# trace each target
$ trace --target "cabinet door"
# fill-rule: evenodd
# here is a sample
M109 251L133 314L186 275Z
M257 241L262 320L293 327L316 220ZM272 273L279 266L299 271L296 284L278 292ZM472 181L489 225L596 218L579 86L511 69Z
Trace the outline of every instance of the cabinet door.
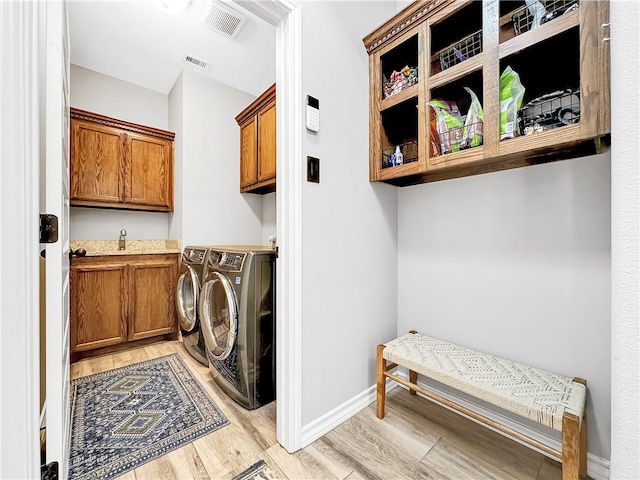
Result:
M124 135L117 129L76 120L71 120L71 204L84 205L111 203L122 203L124 199L123 179L124 171Z
M70 275L71 289L70 325L71 351L75 352L109 346L124 342L127 336L126 317L127 293L126 264L105 264L100 265L72 266Z
M173 211L173 157L172 142L158 138L135 134L127 134L127 152L125 202L131 205L138 205L144 208L167 211Z
M276 104L275 101L258 113L258 181L261 182L276 176Z
M177 327L177 320L175 310L175 284L177 273L177 257L147 261L143 263L130 265L129 276L129 340L135 340L168 333L175 331Z
M241 145L240 182L241 190L256 183L258 179L257 152L256 123L256 119L254 116L251 120L241 126Z

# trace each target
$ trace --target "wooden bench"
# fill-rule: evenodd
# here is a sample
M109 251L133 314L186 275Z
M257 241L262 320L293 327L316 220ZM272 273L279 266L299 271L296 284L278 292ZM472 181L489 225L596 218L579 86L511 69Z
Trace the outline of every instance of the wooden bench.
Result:
M585 412L586 402L586 381L578 378L573 379L483 353L436 339L412 331L407 334L377 347L377 418L385 418L386 377L410 388L410 394L419 393L473 419L554 457L562 461L562 480L573 480L587 475L587 429ZM536 440L417 385L418 373L513 413L525 417L562 433L562 450L558 451ZM399 366L409 369L409 381L388 372Z

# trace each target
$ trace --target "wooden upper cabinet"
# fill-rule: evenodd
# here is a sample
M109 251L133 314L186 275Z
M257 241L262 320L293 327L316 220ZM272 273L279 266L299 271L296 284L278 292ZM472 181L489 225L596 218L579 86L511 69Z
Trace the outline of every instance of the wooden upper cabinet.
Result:
M173 166L172 154L173 148L172 141L160 138L137 134L127 134L128 168L126 178L126 198L128 203L172 210L173 198Z
M127 122L72 108L71 115L71 205L105 207L127 209L165 211L173 211L173 142L175 134L166 131Z
M274 84L248 107L235 118L240 128L240 192L267 193L275 191L276 181L276 90Z
M240 127L241 135L241 160L240 164L241 184L241 191L254 185L258 182L258 164L257 162L258 154L256 146L257 144L257 137L256 133L257 121L255 116Z
M369 58L370 181L383 181L401 186L490 172L589 155L603 151L610 143L610 112L609 21L609 1L541 0L547 14L537 25L523 0L425 0L410 5L363 39ZM508 119L502 109L500 77L509 68L516 72L525 90L521 104ZM459 112L458 121L439 126L436 112L429 103L439 100ZM470 109L471 97L467 87L476 95L482 108L482 122L464 122ZM396 161L396 148L404 155L401 163Z
M276 173L276 108L275 99L262 110L258 114L258 157L260 160L258 163L258 182L262 182L270 179L275 179Z
M72 121L71 150L72 161L71 180L71 198L74 200L90 202L101 202L118 204L124 202L124 174L125 158L124 145L125 137L122 132L111 127L98 125L79 120Z

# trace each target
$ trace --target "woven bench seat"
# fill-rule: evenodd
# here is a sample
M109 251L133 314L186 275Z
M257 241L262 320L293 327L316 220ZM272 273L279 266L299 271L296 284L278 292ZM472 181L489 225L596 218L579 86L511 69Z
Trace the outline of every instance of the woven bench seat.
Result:
M387 377L407 386L412 394L418 392L444 405L562 460L563 464L563 480L586 476L586 381L567 377L453 344L412 331L383 345L378 345L378 380L377 413L379 418L384 418L384 403ZM417 385L418 373L508 411L562 432L563 442L562 452L558 452L539 442L440 396ZM409 369L409 381L390 373L397 365Z

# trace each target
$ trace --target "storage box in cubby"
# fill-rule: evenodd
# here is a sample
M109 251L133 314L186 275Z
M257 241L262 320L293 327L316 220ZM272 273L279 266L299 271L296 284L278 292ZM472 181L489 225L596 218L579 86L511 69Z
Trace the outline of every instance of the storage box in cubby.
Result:
M518 115L521 126L521 130L525 135L538 132L578 123L580 119L580 103L579 90L566 89L546 94L531 101L520 110Z

